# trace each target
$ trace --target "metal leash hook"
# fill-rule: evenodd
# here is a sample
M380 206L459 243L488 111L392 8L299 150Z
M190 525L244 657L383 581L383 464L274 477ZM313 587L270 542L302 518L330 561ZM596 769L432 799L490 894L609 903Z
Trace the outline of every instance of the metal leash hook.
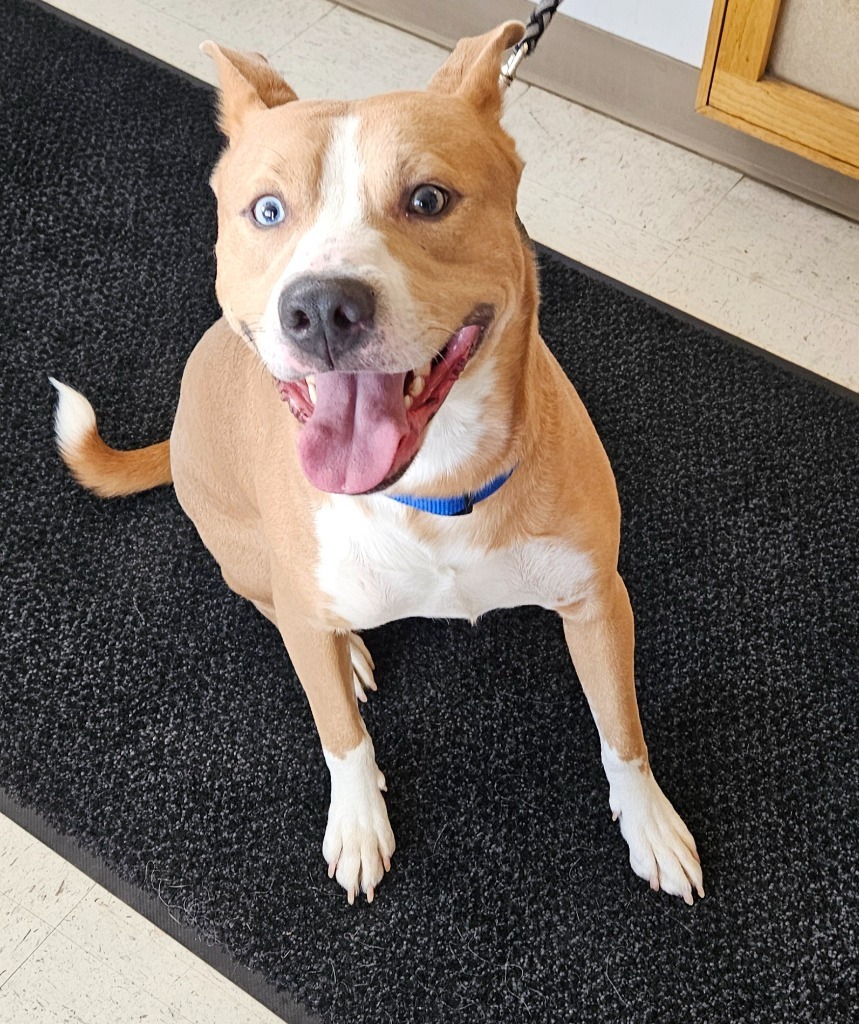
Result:
M527 23L525 32L522 39L515 47L511 55L502 67L499 77L499 83L509 87L512 83L520 63L527 56L536 48L537 43L550 23L562 0L538 0L535 9Z

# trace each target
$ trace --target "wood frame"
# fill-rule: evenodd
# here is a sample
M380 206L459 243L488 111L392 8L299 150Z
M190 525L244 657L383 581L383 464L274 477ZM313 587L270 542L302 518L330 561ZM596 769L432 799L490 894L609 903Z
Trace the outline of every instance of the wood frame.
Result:
M697 111L764 140L792 151L845 174L859 178L859 110L767 75L765 70L782 0L715 0L696 100Z

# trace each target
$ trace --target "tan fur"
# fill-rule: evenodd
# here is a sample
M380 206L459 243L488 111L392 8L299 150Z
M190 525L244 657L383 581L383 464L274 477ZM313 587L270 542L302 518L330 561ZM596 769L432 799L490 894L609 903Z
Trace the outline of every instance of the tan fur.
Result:
M170 464L169 441L160 442L144 448L131 451L116 450L108 446L94 428L79 442L73 446L60 449L63 459L77 481L84 487L105 498L110 498L129 495L172 482Z
M240 123L248 108L255 107L261 109L274 107L297 99L294 92L270 66L264 56L254 53L245 53L221 47L208 40L200 49L214 60L221 79L230 84L220 94L220 108L219 125L227 136L235 136Z
M427 90L448 94L461 94L483 114L496 117L500 114L502 94L498 86L498 76L503 52L521 40L524 33L524 26L516 21L508 21L492 31L480 36L460 40L450 57L429 82Z
M360 127L368 223L405 271L415 335L400 340L398 371L420 366L434 355L479 302L496 309L496 321L462 378L491 366L496 384L480 415L488 430L481 449L418 489L433 497L473 491L515 464L511 479L461 526L476 550L507 551L524 540L559 539L584 554L594 575L586 597L570 606L557 599L566 639L614 772L613 805L625 791L625 766L649 777L648 759L635 697L632 612L617 566L621 514L609 461L579 397L539 335L535 259L516 223L516 195L522 164L498 119L501 101L497 78L502 51L521 37L522 25L508 23L480 38L463 41L423 93L399 93L348 103L298 101L263 60L206 44L218 67L222 85L221 124L230 141L212 177L219 213L217 294L225 316L206 333L187 363L169 447L176 494L231 586L277 625L309 701L324 750L343 759L367 739L353 691L348 622L334 611L332 596L320 590L316 513L333 499L309 485L295 451L300 426L284 405L253 344L270 295L326 200L318 188L325 150L339 120L354 114ZM166 481L166 445L136 453L114 453L94 436L70 465L86 487L132 490ZM450 211L429 223L407 217L403 198L421 180L447 187L458 197ZM256 196L280 194L288 210L288 230L260 232L243 212ZM442 553L451 527L412 509L402 512L416 540ZM691 900L691 879L702 892L692 857L694 844L680 821L682 881L671 880L672 890ZM371 896L390 860L372 850L362 863L360 884ZM676 815L657 787L646 791L656 812L673 823ZM355 496L352 507L373 521L373 501ZM390 492L405 492L408 476Z

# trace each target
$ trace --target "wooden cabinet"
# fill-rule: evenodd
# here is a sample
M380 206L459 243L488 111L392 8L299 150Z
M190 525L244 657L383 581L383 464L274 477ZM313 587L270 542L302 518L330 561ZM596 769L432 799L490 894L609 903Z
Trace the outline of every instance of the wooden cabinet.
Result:
M699 112L851 176L859 178L859 107L831 98L798 83L784 80L769 69L772 43L782 12L782 0L715 0L703 66L699 84L696 107ZM853 54L859 53L859 3L848 2L851 15L847 30L856 33ZM826 36L825 31L821 35L819 61L827 61ZM843 27L833 26L832 31L844 31Z

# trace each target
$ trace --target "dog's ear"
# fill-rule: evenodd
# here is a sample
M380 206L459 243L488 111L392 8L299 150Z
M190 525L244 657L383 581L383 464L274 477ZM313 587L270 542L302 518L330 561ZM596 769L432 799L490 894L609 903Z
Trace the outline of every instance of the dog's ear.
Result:
M498 84L503 52L521 40L525 30L522 22L508 21L484 35L465 38L459 41L451 55L426 86L428 91L462 96L487 115L500 116L503 85Z
M233 138L238 132L245 116L250 110L269 108L282 105L297 99L296 94L260 54L235 51L220 46L211 41L207 41L200 45L201 51L211 57L215 63L220 84L219 121L221 129L228 138Z

